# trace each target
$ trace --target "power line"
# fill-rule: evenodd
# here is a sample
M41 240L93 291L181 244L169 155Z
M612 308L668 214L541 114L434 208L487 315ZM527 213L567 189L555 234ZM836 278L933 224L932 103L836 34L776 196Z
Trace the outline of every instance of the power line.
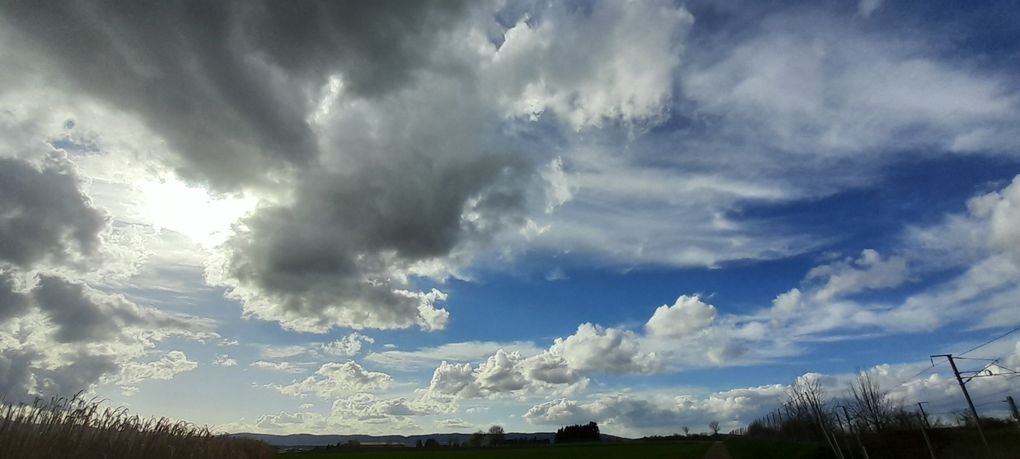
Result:
M965 359L960 356L974 351L1005 337L1015 332L1020 331L1020 325L990 340L980 344L959 354L954 354L954 358ZM932 366L925 368L891 387L897 388L914 380L923 374L947 362L948 361L943 360L937 363L933 363ZM993 360L995 359L964 358L968 360Z
M996 363L993 365L995 366L1008 371L1012 374L1020 374L1020 371L1014 369L1009 367L1006 367L1000 364Z
M942 365L946 361L940 361L940 362L929 367L926 367L909 377L903 380L899 383L893 386L893 388L897 388L914 380L918 377L927 372L935 368L939 365Z
M925 373L930 371L943 364L950 363L952 358L968 360L974 360L989 361L992 362L984 367L981 371L992 366L997 366L1015 374L998 374L990 375L1010 379L1014 377L1020 376L1016 371L998 364L997 359L975 358L965 358L960 356L973 352L1014 333L1020 330L1020 326L1017 326L991 339L969 349L959 354L954 355L947 360L943 360L937 363L933 362L931 366L924 368L891 387L897 388L914 380ZM928 413L932 415L951 414L959 413L959 411L945 411L943 412ZM952 365L962 388L966 392L963 382L960 378L958 370ZM994 393L993 397L1009 391L1011 388ZM977 406L983 406L995 403L999 403L999 401L994 401L981 404ZM977 377L977 375L971 377L967 380Z
M972 348L962 353L957 355L964 355L971 352L981 348L1015 332L1020 331L1020 325L992 339Z
M974 351L981 348L1015 332L1020 331L1020 325L992 339L959 354L954 354L954 358L961 359L965 359L960 356ZM897 388L914 380L920 376L947 362L943 360L937 363L932 362L932 366L923 368L923 369L892 386L892 388ZM983 360L992 361L995 359L971 358L965 358L968 360Z
M1005 401L1001 400L993 400L995 401L990 401L982 403L979 403L974 406L978 407L981 407L990 405L995 404L1002 403Z
M981 398L986 400L997 399L989 401L982 403L985 404L1003 402L1004 400L999 398L1009 393L1017 391L1017 387L1007 387L985 394L980 394Z

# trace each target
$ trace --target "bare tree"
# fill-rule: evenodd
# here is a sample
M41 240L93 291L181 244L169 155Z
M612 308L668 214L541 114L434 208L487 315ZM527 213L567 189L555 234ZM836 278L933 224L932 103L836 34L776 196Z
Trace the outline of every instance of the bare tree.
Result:
M483 446L485 439L485 433L480 430L470 436L468 442L469 446L474 447L479 447Z
M685 436L688 436L689 434L689 427L687 426L683 426L682 428L682 432L683 430Z
M720 425L718 421L713 420L709 423L709 427L711 431L713 436L717 435L720 429Z
M497 446L503 444L505 440L505 433L504 428L498 425L494 425L489 428L488 433L488 441L490 446Z
M817 378L802 377L797 379L788 390L788 400L782 408L782 428L785 433L799 440L811 440L821 437L831 442L827 432L834 422L826 407L827 403L821 383Z
M871 373L867 371L861 371L855 380L849 384L849 404L855 418L859 420L862 429L878 432L885 430L897 421L897 415L902 411L897 403L890 396L888 391L884 391L872 377Z
M824 412L824 408L825 402L821 382L816 378L800 378L789 388L789 395L790 401L787 406L799 414L806 414L808 418L816 417L818 413Z

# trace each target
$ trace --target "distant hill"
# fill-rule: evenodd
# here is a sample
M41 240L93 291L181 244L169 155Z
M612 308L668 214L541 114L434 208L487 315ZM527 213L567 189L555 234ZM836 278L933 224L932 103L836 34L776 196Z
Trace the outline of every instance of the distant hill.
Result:
M259 440L279 448L284 448L322 446L348 442L352 439L364 444L376 443L381 444L401 444L413 447L418 441L424 442L428 439L434 439L444 446L452 440L458 443L466 443L472 434L468 433L439 433L407 436L401 435L384 435L380 436L368 435L324 435L302 434L280 435L249 433L236 433L229 436ZM555 436L555 432L538 432L534 433L506 433L506 440L532 439L547 440L552 442ZM619 441L626 440L626 438L602 434L603 441Z

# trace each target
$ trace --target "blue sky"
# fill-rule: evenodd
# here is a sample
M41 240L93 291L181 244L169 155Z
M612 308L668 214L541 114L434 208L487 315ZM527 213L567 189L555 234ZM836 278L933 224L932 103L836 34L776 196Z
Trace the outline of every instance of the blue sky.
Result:
M964 407L945 365L930 367L929 354L959 353L998 337L965 357L1000 359L1002 376L977 380L969 387L988 414L1004 412L997 400L1017 387L1005 369L1020 367L1020 334L1004 334L1020 324L1020 88L1016 76L1020 10L1008 2L649 2L318 3L186 3L139 7L83 1L56 8L17 3L0 7L0 56L9 63L0 73L0 389L12 401L85 391L144 415L166 415L235 432L382 433L467 432L498 423L513 431L540 431L595 419L605 432L631 436L705 430L710 420L737 429L779 404L789 383L815 378L836 398L858 371L869 371L892 396L908 404L926 400L940 416Z

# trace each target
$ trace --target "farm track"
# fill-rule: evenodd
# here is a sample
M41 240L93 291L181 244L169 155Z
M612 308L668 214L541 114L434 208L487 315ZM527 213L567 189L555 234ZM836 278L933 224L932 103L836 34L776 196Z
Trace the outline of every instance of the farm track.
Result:
M732 459L724 443L720 441L713 442L713 444L705 454L702 459Z

